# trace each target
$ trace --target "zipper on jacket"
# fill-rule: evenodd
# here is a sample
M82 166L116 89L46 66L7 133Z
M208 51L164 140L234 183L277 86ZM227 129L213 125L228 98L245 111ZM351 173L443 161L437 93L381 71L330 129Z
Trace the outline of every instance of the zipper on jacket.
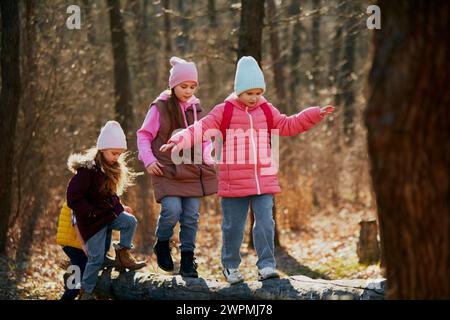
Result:
M254 140L253 131L253 124L252 117L249 113L248 111L248 107L247 106L245 110L248 115L250 119L250 133L252 145L252 147L254 155L254 159L255 163L254 164L255 178L257 189L257 194L260 195L261 193L258 177L257 172L257 159L256 144Z

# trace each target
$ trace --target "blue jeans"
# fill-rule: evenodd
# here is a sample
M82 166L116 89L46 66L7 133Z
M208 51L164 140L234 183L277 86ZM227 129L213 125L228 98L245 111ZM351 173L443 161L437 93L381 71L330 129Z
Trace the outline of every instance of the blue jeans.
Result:
M137 225L137 219L132 215L126 212L122 212L118 217L90 238L86 243L88 254L88 259L81 283L81 287L88 293L92 293L96 285L98 278L98 273L103 263L105 254L105 240L108 230L120 230L120 238L119 247L131 249L133 247L132 243L135 233Z
M179 234L181 245L180 247L181 251L195 251L195 243L198 226L199 214L200 199L196 197L187 197L167 196L161 199L161 210L156 231L156 237L162 241L170 240L173 234L173 230L177 223L180 222L180 232Z
M71 265L75 265L79 267L81 276L83 275L88 259L83 250L74 247L68 246L64 246L62 249L69 258ZM65 282L64 286L65 290L60 300L74 300L78 296L80 289L69 289ZM107 230L105 245L105 256L110 247L112 235L112 230Z
M223 216L222 221L222 251L221 260L224 268L238 268L241 262L240 248L243 240L247 217L250 203L252 205L254 214L253 236L253 240L258 258L257 267L260 269L267 267L276 268L276 263L274 253L274 231L275 223L273 219L273 194L264 194L244 197L223 197L221 200L222 212Z

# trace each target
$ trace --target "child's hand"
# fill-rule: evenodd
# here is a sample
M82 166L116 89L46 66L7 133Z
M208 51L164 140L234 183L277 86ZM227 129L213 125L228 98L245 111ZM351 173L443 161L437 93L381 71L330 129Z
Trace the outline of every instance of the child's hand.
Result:
M160 148L161 153L162 152L165 152L171 150L171 148L173 152L176 152L178 149L176 144L172 142L170 142L170 143L162 145Z
M326 106L322 108L321 109L320 114L323 118L324 117L334 112L335 108L332 106Z
M154 161L156 162L151 163L146 169L149 174L158 176L162 176L163 174L162 170L159 168L165 167L158 161Z
M123 205L125 212L132 214L133 214L133 211L129 206Z

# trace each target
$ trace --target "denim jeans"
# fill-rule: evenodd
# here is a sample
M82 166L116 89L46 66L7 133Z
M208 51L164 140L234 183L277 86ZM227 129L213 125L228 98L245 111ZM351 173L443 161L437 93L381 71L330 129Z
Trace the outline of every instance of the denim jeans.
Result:
M221 260L224 268L238 268L241 262L240 248L243 240L249 206L251 203L254 213L254 223L252 231L253 235L253 240L258 258L257 267L260 269L267 267L276 268L276 263L274 253L274 231L275 223L273 219L273 194L264 194L244 197L223 197L221 200L222 212L223 216L222 221L222 249Z
M74 247L68 246L64 246L62 249L69 258L70 260L70 264L73 265L78 266L80 270L80 275L82 278L88 259L83 250ZM64 286L65 290L60 300L73 300L77 297L79 293L79 289L69 289L65 282ZM112 235L112 230L107 230L105 245L105 256L110 247Z
M181 251L195 251L195 243L198 226L199 214L200 199L196 197L187 197L167 196L161 199L161 210L156 231L156 236L158 239L163 241L170 240L173 234L173 230L177 223L180 222L180 232L179 234L181 245L180 247Z
M137 225L137 221L134 216L126 212L122 212L118 217L90 238L86 243L88 254L88 259L81 283L81 287L88 293L92 293L96 285L98 278L98 273L103 263L105 255L105 239L108 230L120 230L120 238L119 247L131 249L133 247L132 243L135 233Z

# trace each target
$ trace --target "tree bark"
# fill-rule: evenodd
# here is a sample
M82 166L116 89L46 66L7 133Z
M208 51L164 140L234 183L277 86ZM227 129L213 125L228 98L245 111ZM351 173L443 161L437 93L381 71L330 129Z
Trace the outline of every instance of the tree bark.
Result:
M264 282L254 281L231 286L227 283L216 280L197 278L183 278L179 276L173 276L150 273L139 273L129 272L119 273L110 269L104 271L97 284L95 294L104 298L123 300L221 300L315 300L379 300L383 299L385 281L351 280L329 280L313 279L303 276L293 276L286 278L265 280Z
M214 29L215 28L217 27L217 19L216 8L216 4L215 0L208 0L208 15L209 27Z
M87 21L86 28L87 26L87 36L89 43L93 44L94 46L96 43L96 36L95 19L92 8L92 2L88 0L83 0L83 6L84 12L86 16L85 21Z
M7 236L12 206L12 199L11 195L12 183L13 161L15 134L21 91L20 62L20 31L19 2L12 0L5 0L0 3L1 21L2 26L1 33L1 62L2 84L0 99L0 136L4 138L0 145L0 247L0 253L4 253L7 245Z
M374 264L380 261L380 250L378 240L378 228L377 224L375 220L371 220L369 221L360 221L360 233L359 240L357 246L357 253L360 263L365 264Z
M211 46L215 46L217 40L216 37L217 28L218 26L217 19L216 0L208 0L208 21L209 27L206 31L207 33L208 41L211 41ZM207 60L206 64L207 72L207 82L206 86L207 92L209 97L213 97L217 94L218 73L216 69L216 61L211 58Z
M394 2L382 0L378 2L383 17L381 30L373 31L373 60L369 78L369 96L365 119L368 130L368 146L371 163L371 172L377 202L383 252L389 289L386 297L397 299L450 299L450 185L450 73L450 33L450 3L446 1L403 0Z
M321 15L320 17L321 1L319 0L313 0L313 6L314 14L312 22L312 40L311 38L312 46L312 52L311 50L313 65L312 69L313 85L313 93L315 96L318 94L320 83L320 27Z
M333 49L331 50L330 55L329 77L328 82L330 87L336 86L336 82L338 77L338 70L339 62L341 58L340 51L341 53L342 30L342 25L340 21L337 21L334 34L331 40L331 45ZM338 94L335 97L335 104L339 106L339 101L337 100Z
M191 27L190 16L192 12L192 6L195 4L192 2L188 2L185 0L178 0L177 7L178 5L178 11L180 16L179 19L179 24L181 27L181 32L178 32L176 39L176 44L178 49L183 56L191 50L190 31Z
M158 79L158 73L155 54L149 54L152 40L153 31L149 25L151 21L148 16L149 0L140 1L134 0L130 4L133 12L138 20L135 25L134 38L137 49L137 63L133 66L134 74L136 99L135 100L136 105L140 106L148 103L147 98L153 94L152 89L148 85L148 79ZM141 219L139 225L140 236L141 242L139 247L139 251L146 254L150 253L154 242L154 232L155 228L154 221L154 212L151 204L153 200L153 191L148 175L145 171L143 175L137 178L139 200L137 204L140 212ZM142 164L137 160L135 164L136 171L142 170Z
M286 102L285 79L283 67L284 66L284 62L280 54L280 46L279 41L278 30L276 25L274 21L277 8L274 0L267 0L267 11L269 23L270 33L271 54L273 67L274 81L276 91L277 101L278 106L283 112L287 113L286 106Z
M301 9L300 4L300 0L292 0L292 1L289 7L289 12L291 16L298 16L295 20L294 26L292 28L292 43L290 57L290 82L289 84L290 102L287 108L288 113L291 114L293 113L297 104L298 98L298 88L301 83L301 73L300 64L302 51L301 42L302 37L301 36L304 29L303 25L300 19Z
M257 62L261 65L262 54L261 56L262 40L262 33L264 22L264 1L258 0L243 0L241 3L241 19L240 23L238 44L237 61L243 56L253 56Z
M134 140L133 137L135 136L133 131L134 127L134 121L132 107L132 100L130 79L127 58L126 35L123 25L122 15L120 11L120 1L116 0L107 0L108 9L110 16L111 41L113 54L114 68L115 107L116 115L118 121L121 125L128 139ZM130 146L135 146L135 143L130 142Z
M354 133L354 123L355 111L354 106L355 98L353 72L354 72L355 56L355 39L356 30L359 25L355 17L356 11L356 4L350 2L344 3L342 11L345 13L345 21L344 25L345 35L345 40L343 55L344 61L341 68L340 73L338 92L339 98L337 99L339 102L343 102L343 127L345 138L345 142L350 145L353 141Z
M170 7L170 1L168 0L163 0L162 5L163 3L163 7L164 29L164 36L165 40L164 47L164 51L166 59L168 59L172 54L172 35L171 24L170 11L169 13ZM169 72L169 66L167 66L165 71L164 74L168 74Z

